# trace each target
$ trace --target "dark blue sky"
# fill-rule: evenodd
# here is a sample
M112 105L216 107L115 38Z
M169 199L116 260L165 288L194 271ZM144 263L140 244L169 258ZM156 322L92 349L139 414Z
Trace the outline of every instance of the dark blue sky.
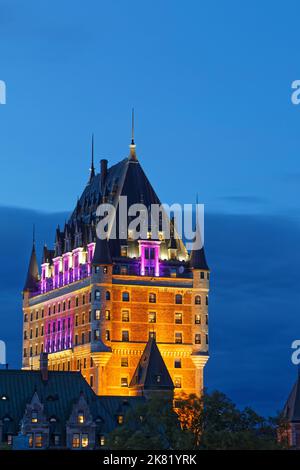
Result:
M0 0L0 80L5 80L7 87L7 104L0 107L0 171L1 239L2 247L0 269L2 299L0 337L8 341L10 362L17 366L21 342L21 307L19 293L22 287L30 245L32 221L36 222L38 241L52 243L55 226L73 206L88 178L91 132L95 133L97 160L105 156L112 164L127 155L130 136L130 109L135 106L137 152L146 172L163 202L193 202L197 192L206 209L206 239L208 259L212 269L212 290L210 312L210 336L212 357L207 370L208 385L225 391L241 404L252 404L262 411L273 412L280 407L296 373L290 363L290 343L299 337L299 256L300 108L291 104L291 81L300 78L299 30L300 2L223 1L207 2L151 1L37 1Z

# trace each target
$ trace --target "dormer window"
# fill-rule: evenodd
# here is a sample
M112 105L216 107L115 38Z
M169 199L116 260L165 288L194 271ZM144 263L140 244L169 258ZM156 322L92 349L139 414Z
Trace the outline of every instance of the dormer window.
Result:
M31 416L31 422L33 423L37 423L38 421L38 415L37 411L32 411Z
M81 411L79 412L78 413L77 420L78 424L84 424L85 420L85 417L83 412Z
M124 423L124 416L122 415L118 415L117 418L117 422L120 426L121 425Z
M161 382L161 375L157 375L156 378L156 382L159 383Z

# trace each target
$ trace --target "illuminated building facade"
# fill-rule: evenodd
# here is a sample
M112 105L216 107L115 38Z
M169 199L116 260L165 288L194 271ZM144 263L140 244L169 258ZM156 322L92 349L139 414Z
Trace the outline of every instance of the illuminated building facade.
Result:
M99 173L95 172L93 150L90 178L72 214L62 230L57 227L54 250L44 247L42 263L39 270L34 243L23 295L23 369L38 369L40 353L48 353L50 371L80 371L97 395L139 396L144 393L138 382L140 362L149 338L154 338L175 387L175 393L182 392L200 394L203 387L203 370L208 358L208 310L209 272L203 248L188 253L183 243L175 235L174 224L168 239L161 231L157 240L151 238L150 232L145 240L133 240L128 230L124 238L102 240L96 236L97 208L103 201L113 204L118 214L120 196L127 196L128 207L136 203L143 203L146 207L161 203L137 159L134 140L132 138L129 157L108 168L107 160L101 160ZM155 379L159 382L161 378L159 372Z

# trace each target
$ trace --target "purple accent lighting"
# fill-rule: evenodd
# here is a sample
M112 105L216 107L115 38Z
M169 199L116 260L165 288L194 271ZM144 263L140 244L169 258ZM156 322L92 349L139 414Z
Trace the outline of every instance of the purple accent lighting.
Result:
M159 276L160 273L159 268L160 245L160 241L156 241L150 240L144 241L139 241L140 246L141 260L141 275L143 276L147 275L148 276Z

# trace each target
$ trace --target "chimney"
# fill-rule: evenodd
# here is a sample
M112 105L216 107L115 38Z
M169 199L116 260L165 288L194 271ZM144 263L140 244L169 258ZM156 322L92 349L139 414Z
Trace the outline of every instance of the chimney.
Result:
M107 175L107 167L108 161L105 159L101 159L100 162L101 181L101 188L103 192L105 182Z
M48 381L48 354L46 353L41 353L40 358L40 369L43 381Z

